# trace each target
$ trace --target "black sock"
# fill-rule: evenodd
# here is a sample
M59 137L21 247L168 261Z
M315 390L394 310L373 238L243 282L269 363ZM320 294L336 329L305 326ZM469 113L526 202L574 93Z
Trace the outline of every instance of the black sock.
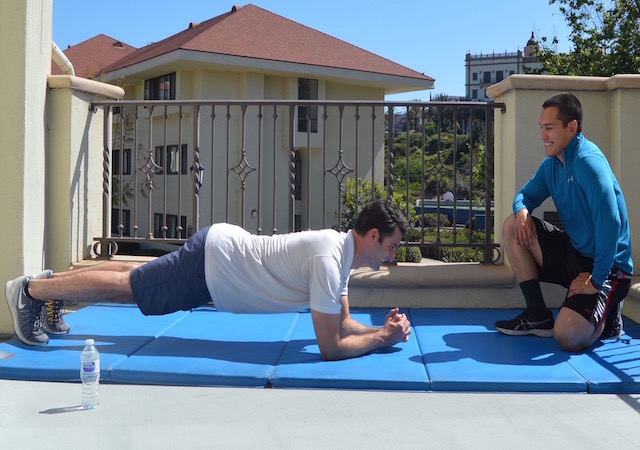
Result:
M36 300L31 296L29 292L28 287L29 282L27 280L27 284L26 282L23 289L25 295L30 299L32 300Z
M541 290L539 280L528 280L519 284L525 299L527 307L532 319L540 319L545 318L548 314L548 310L544 301Z

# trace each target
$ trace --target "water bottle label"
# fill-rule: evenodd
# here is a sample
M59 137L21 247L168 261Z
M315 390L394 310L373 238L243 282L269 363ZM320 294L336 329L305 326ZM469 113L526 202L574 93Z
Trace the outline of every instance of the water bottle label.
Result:
M99 360L97 361L87 361L82 363L82 369L83 373L92 373L99 372L100 370L100 364Z

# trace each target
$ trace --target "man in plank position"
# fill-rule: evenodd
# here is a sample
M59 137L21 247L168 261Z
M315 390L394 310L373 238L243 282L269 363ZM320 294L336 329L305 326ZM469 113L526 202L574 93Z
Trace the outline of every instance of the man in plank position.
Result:
M391 201L375 200L366 205L358 216L353 229L344 234L333 230L321 230L269 236L253 235L239 227L227 224L216 224L199 231L179 249L142 266L119 262L106 262L93 267L52 274L51 278L22 276L6 283L5 293L17 336L26 345L39 345L48 343L48 336L40 330L39 319L43 302L48 299L83 302L118 301L135 301L144 315L159 315L194 308L212 301L218 310L239 313L270 313L294 311L309 307L322 359L336 360L354 357L407 340L411 332L409 319L395 307L388 313L382 328L366 326L350 318L348 295L348 279L352 269L367 266L377 270L382 262L393 260L396 249L408 228L407 219Z

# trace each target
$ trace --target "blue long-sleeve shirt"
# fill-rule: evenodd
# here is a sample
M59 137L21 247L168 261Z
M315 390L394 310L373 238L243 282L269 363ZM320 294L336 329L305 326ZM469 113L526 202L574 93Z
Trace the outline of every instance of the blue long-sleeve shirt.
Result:
M597 285L603 285L613 266L629 274L633 274L633 267L627 210L621 189L605 157L598 147L579 133L574 137L563 151L564 164L556 157L546 157L536 172L515 197L513 205L514 214L524 208L531 212L547 198L551 196L555 204L565 230L574 248L582 254L595 260L591 278Z

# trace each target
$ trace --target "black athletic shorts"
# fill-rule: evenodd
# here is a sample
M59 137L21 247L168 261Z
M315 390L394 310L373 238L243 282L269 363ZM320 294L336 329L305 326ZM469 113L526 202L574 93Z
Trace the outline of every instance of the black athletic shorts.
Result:
M160 315L182 310L188 310L210 302L211 298L205 281L204 252L207 233L210 227L206 227L200 230L189 239L184 245L174 252L162 256L133 270L130 275L130 283L134 299L142 313L146 315Z
M543 257L543 266L539 268L539 277L540 281L561 285L568 289L572 281L582 272L592 273L593 267L593 259L581 254L573 247L567 234L548 222L532 217L536 226ZM606 316L608 311L624 299L630 289L631 281L630 275L623 272L613 266L609 276L598 293L591 295L576 295L572 297L566 297L561 307L567 307L577 312L597 327Z

